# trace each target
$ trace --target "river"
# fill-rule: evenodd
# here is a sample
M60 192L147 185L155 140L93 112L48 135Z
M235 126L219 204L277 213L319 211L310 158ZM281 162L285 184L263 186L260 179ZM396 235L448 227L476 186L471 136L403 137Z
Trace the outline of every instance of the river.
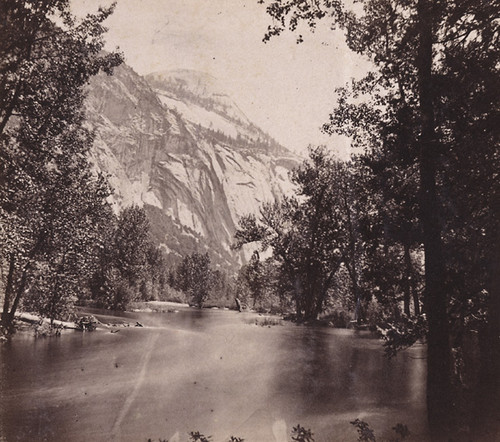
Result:
M384 356L380 341L365 332L288 324L269 326L255 325L263 318L251 313L180 308L177 313L123 313L127 321L141 321L144 327L119 328L115 334L104 328L91 333L67 332L57 338L37 339L22 333L0 346L0 441L145 441L149 438L185 442L190 430L213 436L213 441L225 441L232 435L242 437L248 442L266 442L290 440L290 430L297 424L313 430L316 441L357 441L356 429L348 423L358 417L369 423L379 437L391 437L391 427L400 422L408 426L415 440L426 440L425 407L425 349L421 346L410 349L389 360Z

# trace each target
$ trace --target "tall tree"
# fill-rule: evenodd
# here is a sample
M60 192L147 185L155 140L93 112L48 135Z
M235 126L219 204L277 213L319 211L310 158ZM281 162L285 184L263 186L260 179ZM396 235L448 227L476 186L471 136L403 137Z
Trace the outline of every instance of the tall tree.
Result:
M74 170L64 169L64 176L53 180L57 187L52 190L53 200L50 208L57 213L57 217L52 216L49 223L45 224L45 239L43 245L43 252L36 255L36 261L30 274L28 282L29 289L24 295L23 306L26 310L33 311L51 319L60 319L68 313L77 299L85 296L84 292L88 291L88 284L95 267L100 250L100 228L106 223L107 205L105 198L109 195L106 184L103 180L97 181L85 165L85 158L80 156L80 161L73 162Z
M436 107L436 124L438 136L444 141L446 173L440 174L442 191L446 196L444 208L447 222L445 234L445 261L447 265L447 289L452 295L452 338L459 354L466 361L469 357L464 351L467 333L478 332L481 353L480 376L475 402L469 396L461 400L474 404L473 422L476 431L488 427L483 424L500 420L500 407L493 406L500 398L500 383L496 374L500 369L500 288L498 284L500 265L498 258L499 242L499 183L500 159L498 150L499 138L498 124L500 115L498 101L495 97L500 87L499 63L500 59L499 41L500 37L499 13L500 2L463 2L447 5L446 24L447 33L442 36L437 47L440 57L440 68L435 74L434 83L438 91Z
M82 248L87 241L84 225L91 229L95 227L90 220L96 205L102 204L107 192L105 184L92 173L86 155L92 143L92 135L84 126L83 100L85 96L84 88L91 76L102 70L111 73L112 68L122 61L118 54L101 55L105 29L101 24L111 13L113 8L103 9L77 23L70 13L68 1L61 0L25 1L3 1L0 10L2 16L0 33L6 37L0 40L0 197L0 220L2 239L1 256L8 264L1 326L10 331L15 313L25 293L35 288L42 289L34 275L43 270L45 276L41 279L47 282L46 271L62 273L47 285L48 290L60 286L62 279L75 286L78 278L67 273L68 263L74 260L84 265ZM62 24L58 27L54 21L57 16Z

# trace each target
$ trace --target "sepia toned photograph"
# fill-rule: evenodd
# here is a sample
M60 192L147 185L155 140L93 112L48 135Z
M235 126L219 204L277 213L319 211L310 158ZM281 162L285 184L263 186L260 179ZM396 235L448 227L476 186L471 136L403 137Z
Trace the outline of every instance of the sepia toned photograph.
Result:
M0 0L0 442L500 442L500 0L97 0Z

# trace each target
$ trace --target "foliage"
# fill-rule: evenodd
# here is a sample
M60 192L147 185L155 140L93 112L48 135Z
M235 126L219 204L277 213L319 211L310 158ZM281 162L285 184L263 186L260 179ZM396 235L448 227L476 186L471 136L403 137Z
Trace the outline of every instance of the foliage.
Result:
M246 305L261 313L270 312L288 312L290 309L283 290L279 266L271 257L261 262L257 250L252 256L249 263L241 267L237 277L235 291L236 297Z
M310 429L307 429L303 427L299 424L295 427L293 427L292 431L292 435L291 437L292 441L301 442L314 442L313 434Z
M211 263L210 289L207 298L204 302L206 306L213 306L221 308L233 306L234 304L234 278L224 271L217 269L214 270Z
M259 254L255 251L251 258L249 263L243 268L243 276L247 283L250 292L250 296L253 301L253 307L255 308L256 303L263 297L263 292L265 283L264 280L264 270L262 264L259 259Z
M101 10L78 23L71 14L68 0L33 1L22 2L4 1L1 7L2 18L0 33L8 37L0 41L0 217L1 261L8 266L1 325L10 330L14 314L26 294L26 305L42 312L53 319L62 316L78 292L81 283L88 276L95 256L98 231L109 191L104 179L92 172L87 155L92 143L92 134L85 128L83 108L84 89L90 77L102 70L108 73L121 62L121 55L114 53L102 55L104 28L101 23L112 13L113 7ZM57 17L61 26L54 24Z
M191 302L201 308L208 297L211 289L214 285L214 274L210 267L210 259L208 253L200 254L196 252L185 257L176 269L175 282L175 288L181 290L189 295Z
M376 442L375 432L370 428L369 424L357 418L353 421L349 422L357 429L358 435L358 441L363 442ZM402 441L407 438L411 434L407 426L403 424L399 423L391 429L399 436L394 439L390 439L391 442L398 442Z
M281 319L277 318L269 317L265 317L261 318L256 318L252 323L259 326L264 327L269 327L283 324Z
M399 423L394 427L392 428L396 433L396 434L400 437L393 442L396 442L406 439L410 434L410 432L407 426L403 424Z
M285 198L280 202L262 204L259 218L249 215L242 218L235 236L234 248L240 248L245 244L257 242L263 251L271 247L279 275L276 290L293 301L298 319L308 320L316 318L324 309L328 294L343 267L349 280L351 297L360 321L364 315L361 308L364 297L361 285L364 259L359 240L359 206L354 198L353 175L349 165L336 161L322 148L311 148L308 160L292 171L291 178L297 189L295 198ZM254 301L260 296L262 283L262 267L258 260L255 254L243 273Z
M209 442L211 438L211 436L205 436L197 431L195 432L190 432L189 434L189 438L190 442Z
M211 436L206 436L197 431L196 432L192 432L188 433L189 437L189 442L208 442L211 440ZM229 441L230 442L243 442L244 440L243 438L232 436L230 436ZM159 442L168 442L168 440L166 439L159 439ZM152 439L148 439L148 442L153 442Z
M427 329L427 324L425 314L417 317L409 317L404 315L396 322L388 322L382 325L379 325L378 330L384 341L384 346L386 354L390 357L394 357L401 350L410 347L416 342L420 340L425 340Z
M122 277L126 279L130 287L138 287L141 280L143 280L146 269L148 247L149 223L145 211L137 206L131 206L123 209L119 214L114 241L114 246L116 250L116 254L115 258L117 267L121 273Z
M358 441L363 442L376 442L374 431L370 428L369 424L357 418L353 421L349 422L356 427L358 434Z
M42 321L34 325L34 336L37 338L42 338L56 336L60 336L62 327L57 325L47 323Z
M369 424L359 419L356 419L350 423L357 428L358 434L358 441L367 442L376 442L375 435ZM307 429L298 424L292 428L291 435L291 440L295 442L314 442L314 433L309 429ZM398 436L396 439L391 439L391 442L400 442L407 438L411 434L407 426L403 424L399 423L392 428ZM210 436L206 436L198 431L193 431L188 433L190 442L209 442L212 437ZM228 440L231 442L243 442L245 439L231 435ZM161 441L168 442L167 440L158 439ZM148 439L148 442L152 442L152 439Z
M163 252L153 242L150 236L148 219L145 210L136 206L130 206L123 209L117 217L112 213L108 213L108 222L102 231L100 252L91 282L92 300L96 306L124 311L130 303L139 300L145 301L153 299L159 299L167 289L168 281L166 262Z

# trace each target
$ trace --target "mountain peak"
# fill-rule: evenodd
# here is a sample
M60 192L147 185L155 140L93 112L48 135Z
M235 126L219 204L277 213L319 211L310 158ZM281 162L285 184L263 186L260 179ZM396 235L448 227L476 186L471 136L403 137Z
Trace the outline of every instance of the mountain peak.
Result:
M206 98L225 97L229 98L229 94L224 89L222 82L212 75L205 72L188 69L174 69L147 74L146 79L155 87L173 89L178 91L181 90L190 93L199 98Z
M233 138L242 137L247 140L267 139L269 137L256 127L252 123L224 89L222 82L210 74L194 70L182 69L176 69L149 74L145 78L157 94L164 106L177 112L186 120L207 129L217 131Z

